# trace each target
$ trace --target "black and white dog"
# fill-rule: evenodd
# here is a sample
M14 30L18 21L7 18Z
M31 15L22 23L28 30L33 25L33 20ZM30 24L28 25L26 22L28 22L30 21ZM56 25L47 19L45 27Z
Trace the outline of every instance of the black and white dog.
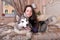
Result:
M29 23L29 21L25 18L24 18L20 20L18 24L19 29L20 28L27 27Z
M30 26L30 24L28 18L26 18L23 14L19 19L18 23L17 24L17 28L20 29L25 28Z
M19 34L25 34L25 32L28 39L31 38L31 34L32 35L30 31L30 29L26 30L21 30L29 27L30 27L30 22L29 24L28 18L27 18L23 15L19 18L18 22L17 22L15 27L14 28L14 32L18 33Z

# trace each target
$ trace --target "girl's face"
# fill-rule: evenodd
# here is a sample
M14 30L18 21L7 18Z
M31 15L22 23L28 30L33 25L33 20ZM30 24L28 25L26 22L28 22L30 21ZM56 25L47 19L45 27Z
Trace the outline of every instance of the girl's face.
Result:
M27 7L25 11L25 13L27 17L31 17L32 15L32 8L31 7Z

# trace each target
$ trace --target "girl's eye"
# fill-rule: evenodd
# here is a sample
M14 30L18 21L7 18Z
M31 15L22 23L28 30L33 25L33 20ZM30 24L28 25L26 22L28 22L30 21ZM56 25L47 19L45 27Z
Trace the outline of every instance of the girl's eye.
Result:
M29 11L28 9L27 12Z

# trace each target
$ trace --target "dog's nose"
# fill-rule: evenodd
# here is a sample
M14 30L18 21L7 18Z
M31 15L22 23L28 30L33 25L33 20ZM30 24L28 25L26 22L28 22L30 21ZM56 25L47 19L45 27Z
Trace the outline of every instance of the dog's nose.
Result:
M29 26L29 24L26 24L26 26Z

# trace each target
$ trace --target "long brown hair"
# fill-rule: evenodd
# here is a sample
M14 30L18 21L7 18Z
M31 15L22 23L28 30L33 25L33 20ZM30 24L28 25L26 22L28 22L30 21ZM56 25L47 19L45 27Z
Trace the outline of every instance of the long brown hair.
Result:
M34 10L34 9L31 5L27 5L24 10L25 13L27 7L31 7L32 11L32 15L33 16L29 17L29 22L31 23L32 27L37 27L38 29L38 22L37 18L36 13Z

